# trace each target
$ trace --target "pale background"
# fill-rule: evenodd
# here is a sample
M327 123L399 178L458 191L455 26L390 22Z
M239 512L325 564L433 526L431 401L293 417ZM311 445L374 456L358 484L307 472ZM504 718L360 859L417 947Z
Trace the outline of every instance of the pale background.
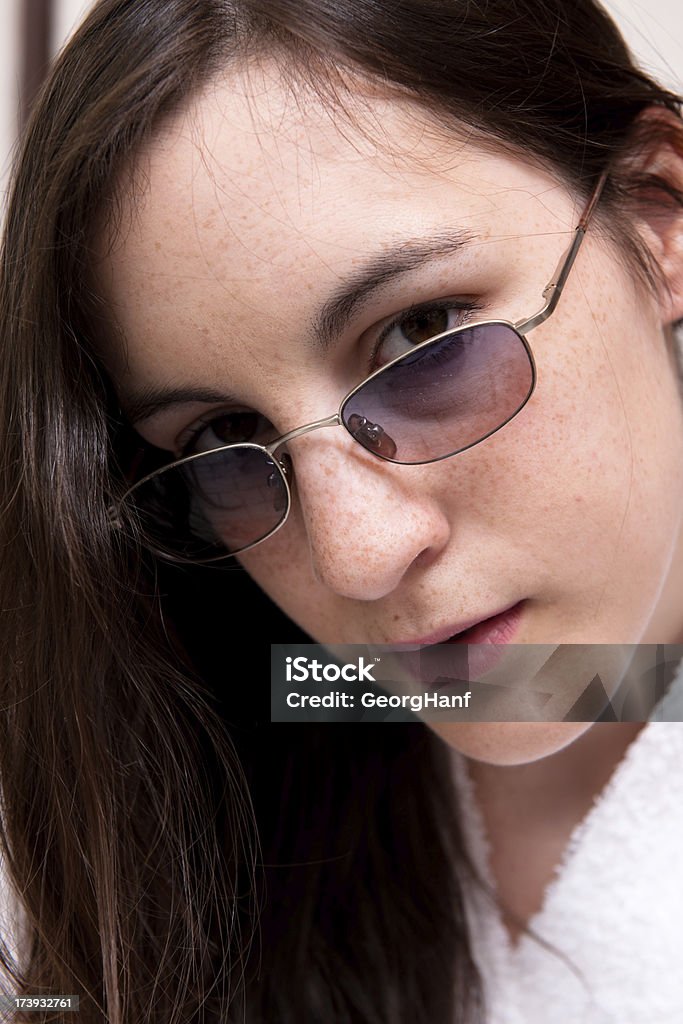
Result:
M604 5L616 19L627 41L646 70L653 72L665 85L683 93L683 0L603 0ZM19 86L18 65L21 0L0 0L0 194L4 196L16 129ZM58 49L91 5L90 0L56 0L53 51Z

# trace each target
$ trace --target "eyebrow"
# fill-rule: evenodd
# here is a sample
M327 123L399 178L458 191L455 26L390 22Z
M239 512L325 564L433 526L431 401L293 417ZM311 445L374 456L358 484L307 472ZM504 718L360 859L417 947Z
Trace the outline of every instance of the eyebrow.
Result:
M379 291L390 283L423 265L455 254L476 237L471 232L451 230L419 239L399 240L383 251L372 256L346 276L309 323L318 347L324 352L332 346L353 316ZM150 386L122 397L122 409L132 423L136 424L149 419L169 407L193 403L236 402L234 396L222 391L204 387Z

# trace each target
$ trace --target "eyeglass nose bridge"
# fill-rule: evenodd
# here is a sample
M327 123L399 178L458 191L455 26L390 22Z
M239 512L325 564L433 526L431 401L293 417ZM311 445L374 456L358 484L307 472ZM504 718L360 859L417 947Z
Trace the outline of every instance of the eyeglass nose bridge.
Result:
M324 427L342 425L342 422L338 412L332 416L307 424L290 431L264 446L266 451L270 454L274 456L278 448L295 438L302 435Z

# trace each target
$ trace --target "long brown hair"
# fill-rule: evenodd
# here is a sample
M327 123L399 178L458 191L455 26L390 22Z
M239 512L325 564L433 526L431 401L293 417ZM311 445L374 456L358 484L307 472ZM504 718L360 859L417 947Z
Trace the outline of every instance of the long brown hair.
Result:
M462 889L470 877L443 746L424 726L273 726L268 722L267 653L255 650L248 681L231 645L254 620L262 623L264 641L301 638L243 573L160 565L137 544L134 522L115 532L106 514L131 441L97 352L98 327L107 316L91 286L89 248L93 223L115 222L122 209L113 182L160 122L223 67L251 55L276 54L291 77L316 81L332 103L334 68L347 67L417 97L447 128L462 125L546 163L576 192L586 194L605 166L614 167L601 205L636 274L653 275L633 225L634 204L678 202L682 198L663 177L645 177L632 158L641 112L654 104L676 115L679 101L635 67L614 25L593 0L397 0L101 0L55 63L23 136L7 213L1 267L0 490L2 715L0 719L1 836L7 874L20 895L25 924L18 965L4 957L16 994L79 994L81 1022L172 1024L204 1021L451 1024L482 1019L482 992L468 939ZM59 1009L14 1017L29 1022L63 1019Z

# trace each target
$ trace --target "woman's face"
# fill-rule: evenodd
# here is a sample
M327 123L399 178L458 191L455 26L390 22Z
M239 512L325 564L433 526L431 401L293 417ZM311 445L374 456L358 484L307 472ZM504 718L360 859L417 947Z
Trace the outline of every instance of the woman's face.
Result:
M353 121L332 113L310 92L293 97L270 65L224 74L167 124L140 158L134 179L145 184L117 245L103 256L99 276L122 342L105 355L124 408L143 388L199 388L217 393L216 401L179 401L134 424L143 438L180 456L194 426L203 432L192 451L226 442L209 423L233 411L256 410L273 437L336 412L342 396L374 369L370 356L382 330L410 306L436 303L425 319L392 326L379 350L383 362L402 352L427 322L435 334L461 322L463 303L474 307L473 317L521 320L539 311L543 290L572 237L582 206L550 173L462 136L449 138L413 103L358 91ZM632 271L592 224L555 313L528 336L538 372L535 391L523 410L501 430L470 450L431 465L399 466L372 457L340 427L300 435L287 446L294 465L293 507L284 528L239 559L267 594L316 641L326 643L402 643L451 632L519 604L515 642L522 644L625 644L683 642L683 536L683 419L671 338L665 328L675 315L635 285ZM531 760L560 749L586 724L449 724L447 740L471 756L503 761ZM386 272L347 309L324 346L313 327L330 296L382 260Z

